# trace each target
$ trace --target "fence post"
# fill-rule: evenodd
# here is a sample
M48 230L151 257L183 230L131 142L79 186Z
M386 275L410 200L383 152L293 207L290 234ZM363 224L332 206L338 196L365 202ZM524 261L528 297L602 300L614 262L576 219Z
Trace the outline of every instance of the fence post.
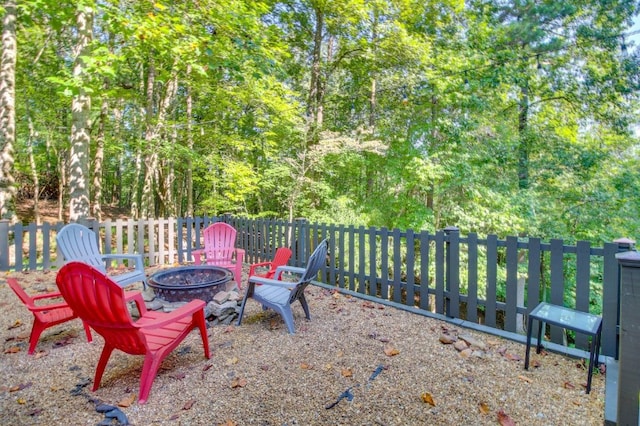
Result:
M621 267L618 263L618 278L611 290L613 290L609 301L617 303L615 306L617 311L615 321L616 328L615 339L615 359L619 359L620 325L620 290L621 280L620 276L621 272ZM635 241L624 237L613 240L613 243L617 244L617 252L622 253L635 250ZM604 324L605 319L603 317L603 329L605 329ZM605 303L603 293L603 304ZM603 307L603 313L604 311L604 305Z
M296 266L303 267L306 265L307 255L307 245L311 244L309 230L307 224L306 218L295 218L294 220L297 231L295 239L295 252L297 252L296 259Z
M637 366L637 358L640 351L640 254L635 250L616 254L621 269L620 280L620 325L618 391L617 414L617 425L639 425L640 370Z
M447 293L445 297L445 313L448 317L459 318L459 248L458 244L459 236L459 228L455 226L447 226L443 231L447 237L445 245L446 247L445 261L446 265L445 276L445 289ZM455 244L450 243L454 240ZM452 304L452 298L454 303Z
M0 222L0 271L9 271L9 229L10 221L7 219L2 219Z

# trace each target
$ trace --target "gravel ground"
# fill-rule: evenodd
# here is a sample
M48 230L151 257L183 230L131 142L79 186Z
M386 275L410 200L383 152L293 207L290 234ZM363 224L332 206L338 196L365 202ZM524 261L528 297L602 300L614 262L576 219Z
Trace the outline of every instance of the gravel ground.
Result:
M554 353L533 354L531 370L523 370L525 345L454 326L450 324L313 287L306 289L313 320L307 322L299 305L293 307L297 334L289 335L280 317L249 301L242 326L213 326L208 329L213 358L205 360L197 331L193 331L179 347L166 358L154 382L148 402L142 406L135 401L143 359L118 352L113 353L98 391L89 391L103 342L94 332L94 342L88 345L78 319L44 331L33 357L26 354L32 317L6 284L0 285L0 332L4 346L0 358L0 423L8 425L108 424L104 413L96 412L98 402L118 406L131 425L512 425L602 425L604 420L604 375L595 373L591 393L585 395L586 371L579 360ZM11 273L31 294L56 289L54 273ZM455 340L473 343L468 349L442 343Z

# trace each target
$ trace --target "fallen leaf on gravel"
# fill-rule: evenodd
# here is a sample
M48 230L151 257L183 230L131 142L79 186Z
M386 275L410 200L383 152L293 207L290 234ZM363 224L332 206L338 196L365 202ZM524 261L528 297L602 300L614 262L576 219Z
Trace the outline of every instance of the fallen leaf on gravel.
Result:
M50 354L46 351L39 351L34 355L34 359L39 359L48 355Z
M17 319L12 325L8 327L8 331L9 330L19 327L23 324L21 320Z
M521 375L519 375L518 378L528 383L532 383L533 381L533 380L525 376Z
M184 405L182 409L185 410L190 410L195 403L197 401L194 399L187 401Z
M482 402L478 404L479 410L482 414L489 414L490 410L490 409L487 403L486 402Z
M246 386L247 382L246 378L238 377L236 378L234 378L231 383L231 388L235 388L242 387Z
M18 335L16 337L17 340L26 340L30 338L30 331L25 331L25 332Z
M504 358L511 361L520 361L521 359L521 357L516 354L512 354L507 352L504 353Z
M229 325L231 326L226 327L224 331L224 333L230 333L234 331L234 326L233 326Z
M539 368L541 366L540 362L536 360L532 360L530 364L533 368Z
M352 370L348 368L343 368L341 371L341 375L344 377L352 377L353 375Z
M26 400L23 398L18 398L17 401L17 403L22 405L25 404L26 404Z
M14 346L9 348L4 351L5 354L16 353L20 351L20 348L16 346Z
M210 367L211 369L213 365L211 364L207 364L203 367L203 371L206 371L210 369Z
M225 363L225 365L230 366L238 363L238 358L236 357L232 357L234 358L227 359Z
M567 381L566 380L563 384L563 387L566 389L575 389L575 385Z
M375 304L370 301L366 301L362 303L362 307L371 309L375 308Z
M304 362L300 364L300 368L303 369L308 370L312 370L313 368L313 366L307 363L304 363Z
M121 400L117 405L120 407L124 407L124 408L128 407L132 405L136 398L136 394L134 393L126 397Z
M505 410L499 410L497 414L499 424L502 426L515 426L515 422L503 411Z
M9 392L14 392L22 390L31 386L32 386L32 382L26 382L28 383L24 383L17 385L13 386L9 388Z
M331 370L333 368L332 364L328 363L324 365L324 370L327 371Z
M389 357L397 355L401 352L400 351L391 345L386 345L384 349L384 353Z
M421 394L421 399L423 402L432 406L434 406L436 405L434 401L433 397L429 392L425 392Z
M577 406L581 406L582 405L580 401L574 400L573 399L572 403Z
M231 420L227 420L223 423L221 423L217 426L237 426L237 423Z

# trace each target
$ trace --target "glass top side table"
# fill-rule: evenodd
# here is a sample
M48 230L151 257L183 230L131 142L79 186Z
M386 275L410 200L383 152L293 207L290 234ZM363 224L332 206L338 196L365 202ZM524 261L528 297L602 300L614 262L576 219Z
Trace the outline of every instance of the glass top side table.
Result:
M540 353L542 346L542 329L543 323L554 325L580 333L592 336L586 393L589 393L591 389L592 375L597 359L600 347L601 332L602 326L602 318L599 316L565 307L542 302L529 314L525 362L525 369L528 370L531 341L531 336L533 328L533 320L538 320L538 331L537 338L536 353Z

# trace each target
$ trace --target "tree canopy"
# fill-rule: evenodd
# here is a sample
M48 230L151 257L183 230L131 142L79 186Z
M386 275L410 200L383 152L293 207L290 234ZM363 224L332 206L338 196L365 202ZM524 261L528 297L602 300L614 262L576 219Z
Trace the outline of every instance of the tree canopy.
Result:
M232 213L238 215L285 218L303 217L321 222L434 230L455 224L464 232L599 241L640 234L640 173L638 169L640 57L630 26L639 12L637 2L626 0L551 1L275 0L98 1L56 2L48 0L4 1L2 69L0 75L2 109L0 207L3 218L13 218L14 203L27 199L58 198L61 218L76 219L88 216L100 217L103 204L127 208L132 218Z

